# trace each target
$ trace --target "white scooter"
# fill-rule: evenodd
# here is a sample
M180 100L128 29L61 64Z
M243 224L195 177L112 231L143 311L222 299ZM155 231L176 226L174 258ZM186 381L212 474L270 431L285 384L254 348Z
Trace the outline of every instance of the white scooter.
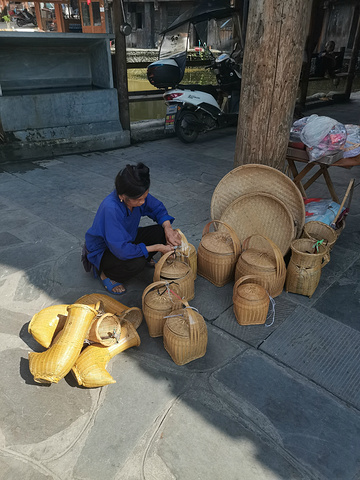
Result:
M186 22L174 22L174 28L170 27L165 33L160 47L159 60L149 65L147 71L148 80L154 87L167 89L163 96L167 107L165 122L165 132L176 132L179 139L186 143L190 143L195 141L199 133L236 124L238 116L241 82L240 66L232 58L236 45L231 55L223 53L216 58L209 49L206 50L210 58L210 65L205 67L212 70L216 76L217 85L201 85L197 84L185 85L180 83L184 75L189 35L189 26L193 18ZM212 18L216 12L211 11L208 18ZM218 15L224 15L221 10Z

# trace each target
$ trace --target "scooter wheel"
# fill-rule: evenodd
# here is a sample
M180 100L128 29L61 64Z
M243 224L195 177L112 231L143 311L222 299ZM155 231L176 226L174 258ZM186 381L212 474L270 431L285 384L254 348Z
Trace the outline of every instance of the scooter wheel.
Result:
M175 132L178 137L182 142L187 143L191 143L195 141L198 136L198 132L193 129L190 125L199 122L195 114L187 111L182 111L180 115L176 122L175 127Z
M22 27L27 24L26 23L25 21L21 19L17 19L16 22L18 27Z

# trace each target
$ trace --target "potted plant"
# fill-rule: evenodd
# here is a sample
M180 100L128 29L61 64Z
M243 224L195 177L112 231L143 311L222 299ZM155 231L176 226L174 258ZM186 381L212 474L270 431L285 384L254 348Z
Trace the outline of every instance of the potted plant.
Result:
M5 21L7 29L10 29L10 23L11 19L9 15L4 15L3 17L2 15L2 20Z

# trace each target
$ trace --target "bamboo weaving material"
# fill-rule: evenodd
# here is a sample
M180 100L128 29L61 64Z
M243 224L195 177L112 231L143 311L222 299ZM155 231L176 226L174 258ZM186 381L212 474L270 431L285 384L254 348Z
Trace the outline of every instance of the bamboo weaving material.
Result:
M156 265L153 280L155 282L164 281L169 283L172 290L182 298L187 301L193 299L195 294L194 285L194 276L191 267L186 263L180 260L177 254L172 252L168 252L162 256Z
M169 315L174 309L178 309L181 307L182 303L179 297L172 292L169 286L168 282L160 281L151 284L145 288L142 297L142 307L144 316L148 327L150 337L158 337L163 335L163 330L166 319L165 316Z
M163 333L164 347L174 362L178 365L184 365L196 359L205 356L208 338L207 328L204 319L198 312L191 308L187 302L183 302L185 308L178 309L171 312L165 323Z
M68 307L68 315L63 329L57 336L49 349L44 352L39 353L33 352L29 353L29 367L35 381L39 383L58 383L71 369L79 355L87 333L92 322L98 312L89 306L80 304L73 304Z
M273 299L280 294L283 290L286 277L286 266L282 255L277 245L269 239L261 235L254 235L246 239L243 244L243 250L236 265L235 274L235 282L241 277L246 275L250 275L254 276L254 283L261 284ZM254 243L254 240L260 238L263 240L263 244L258 242L255 249L250 243ZM270 250L261 247L265 247L270 245Z
M76 379L78 384L88 388L100 387L116 382L111 375L107 372L106 367L109 361L116 355L131 347L140 345L140 338L136 330L131 323L124 320L121 323L121 334L119 342L107 347L99 345L91 345L84 350L77 359L75 364L72 368L72 372Z
M310 239L299 239L292 242L291 247L292 254L290 260L287 271L285 286L285 290L288 292L304 295L311 298L317 287L321 276L321 269L329 262L330 258L329 252L327 247L323 245L318 245L318 252L314 246L314 240Z
M39 344L48 349L51 343L60 321L62 329L64 323L64 317L67 317L68 312L67 310L69 305L62 304L48 307L35 314L31 320L28 327L28 331Z
M180 234L182 242L180 247L177 251L180 255L181 260L189 264L192 270L194 277L194 281L197 276L197 253L194 245L190 244L183 233L179 228L175 230Z
M237 322L241 325L249 325L264 324L266 321L270 300L268 293L263 286L253 282L258 279L254 276L248 275L240 278L235 284L233 290L233 306L234 312ZM249 281L251 283L243 283Z
M204 228L198 250L198 274L208 280L216 286L221 287L234 280L234 275L236 263L239 257L241 248L240 242L233 229L223 222L215 220L208 223ZM219 226L219 230L212 232L209 231L211 225L215 226L215 224Z
M331 251L338 237L335 230L331 227L323 222L317 221L310 221L305 224L303 232L302 238L309 238L314 240L314 243L319 240L324 240L324 244L329 248L329 251Z

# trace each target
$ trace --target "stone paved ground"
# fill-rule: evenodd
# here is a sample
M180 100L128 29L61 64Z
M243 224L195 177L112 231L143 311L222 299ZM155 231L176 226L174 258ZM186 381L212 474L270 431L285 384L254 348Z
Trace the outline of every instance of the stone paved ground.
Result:
M260 480L316 479L321 480L356 480L360 478L359 356L360 352L359 275L360 258L359 195L356 188L346 228L332 251L330 263L324 268L318 289L311 299L283 292L276 300L275 323L270 327L237 325L232 310L232 284L219 289L200 277L196 279L194 305L206 319L209 336L208 348L205 357L181 367L175 365L164 349L162 338L150 338L145 323L140 326L141 345L116 356L107 367L117 383L98 389L79 388L71 375L49 387L36 384L29 372L28 352L44 350L28 334L27 327L32 315L46 306L73 302L83 294L104 291L100 283L85 273L79 260L84 233L91 223L99 203L112 188L115 175L126 163L143 161L151 167L153 193L163 200L190 242L198 247L203 227L209 219L211 194L219 181L232 167L236 132L229 130L205 135L189 147L172 138L135 145L125 149L20 163L0 165L0 363L0 479L113 480ZM360 100L355 98L349 105L329 107L320 113L346 122L360 123ZM144 274L128 284L128 292L120 300L128 306L141 306L141 292L153 278L149 268ZM360 171L333 168L331 172L338 194L342 196L351 177L359 183ZM322 181L317 181L310 194L320 196L326 193Z

